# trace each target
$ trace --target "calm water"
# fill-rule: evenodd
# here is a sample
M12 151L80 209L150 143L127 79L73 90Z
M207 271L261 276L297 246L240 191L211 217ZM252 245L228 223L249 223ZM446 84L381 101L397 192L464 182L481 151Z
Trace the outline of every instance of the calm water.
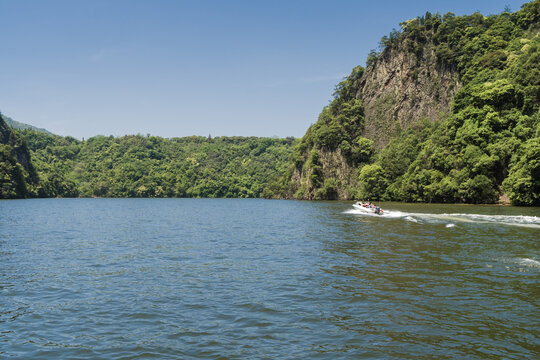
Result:
M313 202L215 199L48 199L0 202L0 358L63 359L98 359L261 358L276 359L299 358L322 359L356 358L377 359L533 359L540 355L540 208L383 204L388 214L381 218L352 211L351 202Z

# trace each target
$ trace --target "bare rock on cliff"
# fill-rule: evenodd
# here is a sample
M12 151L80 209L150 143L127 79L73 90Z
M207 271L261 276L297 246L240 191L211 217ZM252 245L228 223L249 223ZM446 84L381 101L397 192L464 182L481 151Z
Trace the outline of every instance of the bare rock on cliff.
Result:
M28 195L27 187L28 183L33 183L37 181L37 174L31 163L29 151L24 140L10 128L3 119L0 113L0 159L2 163L0 169L0 198L22 198Z
M383 148L398 130L404 130L424 119L432 121L439 121L451 111L450 106L455 95L461 86L459 75L456 70L440 64L437 60L432 45L428 43L420 55L407 51L402 43L396 47L388 48L380 55L375 63L366 69L358 87L357 98L363 99L365 106L365 128L362 135L372 140L377 148Z

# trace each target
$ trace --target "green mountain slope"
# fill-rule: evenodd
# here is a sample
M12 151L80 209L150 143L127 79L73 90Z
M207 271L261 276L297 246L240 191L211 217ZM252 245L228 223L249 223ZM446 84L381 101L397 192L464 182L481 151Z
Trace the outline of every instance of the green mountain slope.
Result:
M34 195L42 197L262 197L269 180L284 170L297 141L292 138L281 139L248 137L190 137L166 139L154 136L131 135L117 138L113 137L97 136L82 142L73 138L46 134L30 130L19 132L27 140L40 180Z
M337 87L331 104L323 109L318 120L306 133L295 150L293 160L281 179L271 184L275 196L305 199L340 199L363 198L405 201L491 203L506 197L517 205L540 205L540 0L525 4L520 11L485 17L478 13L467 16L429 14L401 23L401 29L381 38L381 52L372 51L364 68L358 67Z

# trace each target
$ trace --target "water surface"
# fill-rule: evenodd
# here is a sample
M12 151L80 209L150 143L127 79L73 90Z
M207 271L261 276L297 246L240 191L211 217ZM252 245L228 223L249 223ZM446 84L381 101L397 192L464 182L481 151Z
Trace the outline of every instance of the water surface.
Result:
M540 209L487 206L463 206L383 204L387 215L380 217L352 211L351 202L312 202L224 199L45 199L0 202L0 358L65 359L215 358L412 359L426 358L449 359L518 359L539 357Z

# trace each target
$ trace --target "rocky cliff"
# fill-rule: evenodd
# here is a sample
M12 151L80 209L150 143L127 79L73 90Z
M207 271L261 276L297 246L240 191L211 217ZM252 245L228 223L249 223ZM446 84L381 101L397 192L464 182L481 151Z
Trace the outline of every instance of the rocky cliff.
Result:
M433 43L427 42L419 55L408 51L404 43L399 43L392 47L388 47L366 71L360 80L356 97L363 100L365 107L365 127L362 135L373 140L377 149L385 146L396 132L407 129L421 120L439 121L449 114L452 101L457 91L461 86L458 73L455 68L442 64L437 60Z
M391 138L414 126L421 121L439 122L448 116L454 96L461 86L458 71L453 67L442 63L436 58L434 45L429 41L419 52L410 51L405 42L397 42L387 48L365 69L358 67L341 83L336 87L335 99L322 112L318 122L309 129L297 150L294 169L286 175L291 179L286 197L293 196L299 199L354 199L358 185L359 169L363 163L368 163L372 154L386 146ZM318 155L316 164L312 162L314 150Z
M29 191L28 186L37 182L37 175L35 170L31 163L29 151L24 140L13 131L6 123L0 113L0 198L23 198L29 196Z
M492 203L507 196L516 205L540 205L540 162L534 161L540 152L540 0L525 3L516 13L505 12L487 17L478 13L458 17L451 13L443 15L429 13L401 24L401 29L381 38L380 52L371 51L366 68L356 67L349 76L337 85L331 103L323 109L317 122L310 127L295 150L290 168L274 186L278 197L305 199L340 199L363 198L403 201L430 202Z

